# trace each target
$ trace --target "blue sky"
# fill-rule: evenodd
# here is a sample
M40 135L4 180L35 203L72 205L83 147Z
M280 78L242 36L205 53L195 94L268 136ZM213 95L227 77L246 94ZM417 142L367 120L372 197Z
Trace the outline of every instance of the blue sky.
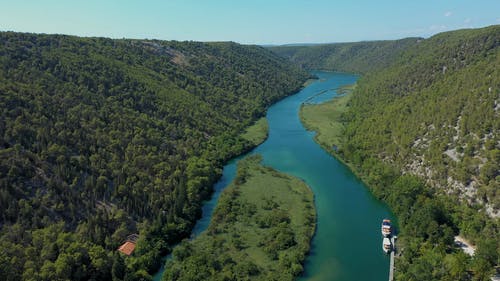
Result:
M0 0L0 31L9 31L72 34L82 36L100 36L116 38L141 38L175 40L218 41L235 41L240 43L261 44L307 43L341 42L384 39L395 39L413 36L428 37L439 32L456 29L481 27L500 23L500 0L350 0L218 0L45 0Z

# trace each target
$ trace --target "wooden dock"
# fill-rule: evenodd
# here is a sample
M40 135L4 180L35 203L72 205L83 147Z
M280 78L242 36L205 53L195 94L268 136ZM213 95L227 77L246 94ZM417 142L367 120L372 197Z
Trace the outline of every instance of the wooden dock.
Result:
M394 273L394 257L396 249L395 244L395 237L393 236L391 237L391 241L392 249L390 255L390 268L389 277L389 281L393 281Z

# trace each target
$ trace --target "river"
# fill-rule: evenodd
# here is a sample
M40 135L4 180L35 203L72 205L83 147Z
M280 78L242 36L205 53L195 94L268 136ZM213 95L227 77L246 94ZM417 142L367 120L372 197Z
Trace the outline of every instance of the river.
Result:
M258 153L263 156L265 165L303 179L314 192L317 211L317 230L312 242L311 251L305 262L305 271L299 280L330 281L387 280L389 272L389 257L384 254L381 247L382 241L380 230L381 220L386 217L392 218L390 211L384 204L373 197L366 187L348 168L326 152L313 140L314 132L307 131L300 122L298 113L301 105L304 101L319 103L330 99L336 95L335 88L355 82L359 76L348 74L317 71L313 72L319 79L313 82L296 94L282 100L269 108L267 115L269 126L269 138L250 153ZM214 187L215 192L211 199L203 207L203 217L197 223L193 231L193 237L205 230L209 223L212 211L220 193L234 177L237 162L242 156L229 162L224 168L222 177ZM160 280L162 270L155 276L155 280Z

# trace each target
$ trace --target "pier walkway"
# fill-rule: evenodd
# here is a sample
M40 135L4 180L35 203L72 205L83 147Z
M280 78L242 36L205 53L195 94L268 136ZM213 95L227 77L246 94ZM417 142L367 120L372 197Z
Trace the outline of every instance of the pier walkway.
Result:
M395 244L395 238L397 238L393 236L392 238L391 236L391 241L392 249L390 253L390 268L389 277L389 281L393 281L394 271L394 257L396 249Z

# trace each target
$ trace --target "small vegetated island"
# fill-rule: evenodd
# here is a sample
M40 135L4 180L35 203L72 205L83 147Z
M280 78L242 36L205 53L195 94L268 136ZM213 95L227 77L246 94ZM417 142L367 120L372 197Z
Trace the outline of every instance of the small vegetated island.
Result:
M301 107L299 112L301 120L305 127L309 130L317 132L315 139L324 149L328 151L337 150L340 143L342 142L345 129L344 123L342 121L342 114L346 112L348 108L348 103L352 96L355 85L348 85L336 90L340 96L326 102L318 104L308 104L304 103Z
M252 155L239 162L236 176L232 184L223 191L213 215L209 228L194 240L184 242L173 250L173 258L168 264L162 280L292 280L303 271L302 263L309 249L309 244L315 229L316 215L312 191L303 181L260 164L262 157L258 155Z

